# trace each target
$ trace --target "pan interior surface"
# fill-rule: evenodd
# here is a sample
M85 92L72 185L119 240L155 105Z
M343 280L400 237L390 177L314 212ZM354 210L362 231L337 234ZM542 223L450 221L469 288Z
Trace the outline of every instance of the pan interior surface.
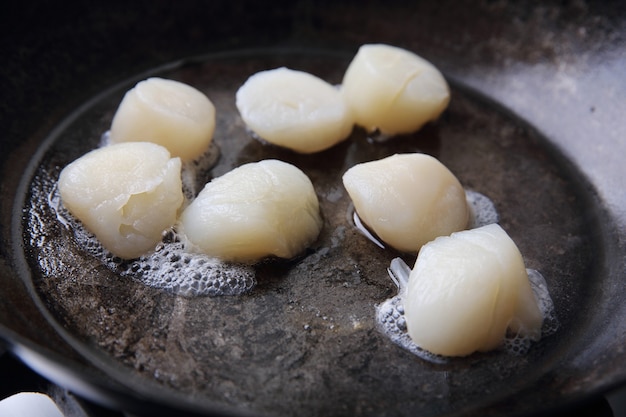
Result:
M98 145L125 91L139 79L104 93L72 115L48 140L30 167L30 186L24 197L23 239L30 275L24 277L35 292L43 309L70 344L111 376L141 393L153 386L174 398L203 407L265 415L418 415L431 416L470 412L525 390L556 366L575 328L584 326L602 279L599 266L603 251L598 235L598 219L591 190L575 167L560 155L540 133L478 93L453 82L451 104L441 118L416 133L378 143L357 127L346 141L319 154L301 155L262 143L250 135L235 108L235 92L248 77L257 71L284 66L305 71L338 85L352 56L336 51L260 50L198 57L176 66L158 69L149 75L179 80L203 91L217 107L217 122L214 140L220 151L220 158L207 177L207 181L247 162L273 158L292 163L304 171L312 181L320 201L324 224L320 237L303 257L290 261L269 261L255 266L258 284L250 293L240 296L186 298L145 286L138 281L118 275L77 245L72 232L60 223L49 200L61 168ZM546 279L560 325L558 332L534 344L526 355L517 356L500 350L435 364L424 361L396 346L375 327L375 307L397 292L386 271L392 259L401 255L410 266L416 258L378 247L362 235L351 221L351 204L340 178L354 164L405 152L422 152L435 156L452 171L466 188L485 194L496 204L502 226L519 246L527 267L540 271Z

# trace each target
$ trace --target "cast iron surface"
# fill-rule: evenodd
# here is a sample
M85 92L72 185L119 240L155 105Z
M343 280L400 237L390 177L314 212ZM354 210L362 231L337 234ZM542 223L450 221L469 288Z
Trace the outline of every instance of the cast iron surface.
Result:
M142 399L175 407L184 404L197 409L287 415L300 405L310 414L401 414L419 411L426 415L476 413L493 415L532 412L598 392L624 381L624 282L624 200L621 159L624 152L624 81L619 72L623 59L624 12L617 3L546 5L529 10L508 2L437 5L326 4L323 9L305 1L269 8L240 3L204 5L190 2L177 11L159 3L147 7L74 9L66 16L44 13L35 6L16 15L4 41L9 58L3 72L6 95L15 98L13 107L3 102L2 191L11 198L2 199L2 336L33 366L98 399L137 408ZM243 162L270 156L299 164L315 181L327 221L321 238L308 256L295 263L259 267L259 286L248 297L183 300L116 277L74 249L54 252L71 274L41 277L37 271L38 246L22 248L22 237L14 232L28 221L29 200L18 194L20 180L29 185L37 165L53 175L64 164L96 145L127 83L112 91L109 87L169 61L212 51L231 51L229 55L208 55L180 67L157 71L200 87L223 108L216 137L223 151L215 175ZM394 152L417 150L432 153L450 166L464 184L495 199L505 226L520 246L530 267L542 270L552 290L561 324L560 332L537 345L522 359L499 353L478 356L439 367L420 361L391 344L373 326L373 305L391 295L394 288L383 272L392 254L374 250L347 222L347 200L338 183L341 172L353 163ZM382 145L369 143L359 130L344 144L322 155L306 158L263 146L248 137L233 110L232 93L256 69L280 65L299 66L337 83L357 45L375 40L407 47L431 59L452 78L483 93L455 87L451 107L442 120L417 134ZM37 17L31 33L19 29L19 17ZM76 108L96 96L95 105L76 114ZM51 136L55 142L44 156L41 142ZM52 129L71 113L77 122ZM25 252L34 273L20 266ZM32 297L41 296L44 318ZM262 52L237 52L260 46ZM61 232L54 239L70 239Z

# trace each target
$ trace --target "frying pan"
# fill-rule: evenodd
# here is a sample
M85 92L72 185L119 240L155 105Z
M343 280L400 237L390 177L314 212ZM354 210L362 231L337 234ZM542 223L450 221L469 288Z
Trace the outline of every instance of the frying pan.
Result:
M61 11L55 2L26 2L2 13L2 148L1 157L0 335L5 346L35 370L68 389L103 404L148 416L185 412L191 415L528 415L563 410L626 381L626 287L626 197L622 159L626 152L626 41L626 9L622 2L547 2L537 5L507 1L443 1L435 2L222 2L69 4ZM319 240L298 260L257 265L257 287L244 296L186 298L152 288L117 273L77 245L72 233L60 225L48 200L60 168L98 144L123 93L137 81L153 75L183 80L208 93L218 109L216 140L222 155L209 176L217 176L242 163L273 157L297 164L313 179L326 221ZM528 267L540 270L548 283L559 323L557 331L518 356L499 351L433 364L413 356L388 340L374 322L374 307L396 293L385 272L389 261L398 254L375 247L350 224L350 203L339 185L341 173L355 163L407 151L427 152L444 161L466 186L492 198L500 214L500 222L520 247ZM233 92L253 71L280 66L299 67L337 84L359 44L382 42L410 49L435 63L450 80L453 101L443 117L417 133L378 144L357 128L346 142L316 156L303 156L262 145L249 136L234 109Z

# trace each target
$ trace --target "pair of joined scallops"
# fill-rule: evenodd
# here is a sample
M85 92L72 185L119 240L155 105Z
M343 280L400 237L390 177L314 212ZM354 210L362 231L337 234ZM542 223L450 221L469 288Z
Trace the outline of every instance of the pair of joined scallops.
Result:
M368 44L361 46L347 68L340 86L334 86L312 74L283 67L259 72L251 76L236 93L236 105L243 120L250 129L267 142L302 153L314 153L330 148L348 137L356 124L370 132L377 131L386 136L409 133L419 130L425 123L437 119L447 106L450 99L449 88L442 74L434 65L417 55L404 49L384 44Z
M464 356L477 351L487 351L498 347L503 341L508 331L530 340L538 340L541 335L543 315L533 292L521 253L514 242L500 226L494 223L466 231L471 214L464 188L450 170L433 157L423 154L402 154L356 165L348 170L343 177L344 185L352 199L357 215L383 242L403 252L418 254L415 265L405 278L408 282L400 287L407 331L412 340L420 347L432 353L448 356Z
M179 158L171 158L168 151L161 146L147 142L127 142L94 150L68 165L61 173L58 185L63 205L94 234L106 249L123 259L137 258L151 251L162 238L163 231L177 225L181 235L187 238L191 248L226 261L239 262L254 262L268 256L287 258L295 257L317 238L322 225L317 196L308 177L295 166L278 160L266 160L241 166L208 183L191 204L183 208L184 199L180 172L181 163Z

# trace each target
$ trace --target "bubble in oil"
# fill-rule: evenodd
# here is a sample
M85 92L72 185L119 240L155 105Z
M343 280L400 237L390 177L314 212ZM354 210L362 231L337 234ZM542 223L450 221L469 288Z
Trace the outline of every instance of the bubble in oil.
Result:
M466 199L470 212L470 218L468 224L468 228L472 229L500 222L499 221L499 215L494 203L490 198L483 194L473 190L465 189Z
M394 135L382 133L381 131L377 130L376 130L372 132L369 132L366 138L368 142L373 144L378 143L383 143L389 141L389 140L396 135Z
M439 364L448 362L451 358L432 353L415 344L407 332L406 320L404 314L404 302L403 298L411 269L399 257L391 262L388 272L391 278L398 287L398 294L377 306L375 319L379 330L395 344L417 356L427 361ZM559 325L545 279L537 270L527 269L529 280L540 310L544 319L542 327L541 337L546 337L556 332ZM516 355L522 355L528 352L532 343L531 339L518 334L506 333L502 346L505 352Z

